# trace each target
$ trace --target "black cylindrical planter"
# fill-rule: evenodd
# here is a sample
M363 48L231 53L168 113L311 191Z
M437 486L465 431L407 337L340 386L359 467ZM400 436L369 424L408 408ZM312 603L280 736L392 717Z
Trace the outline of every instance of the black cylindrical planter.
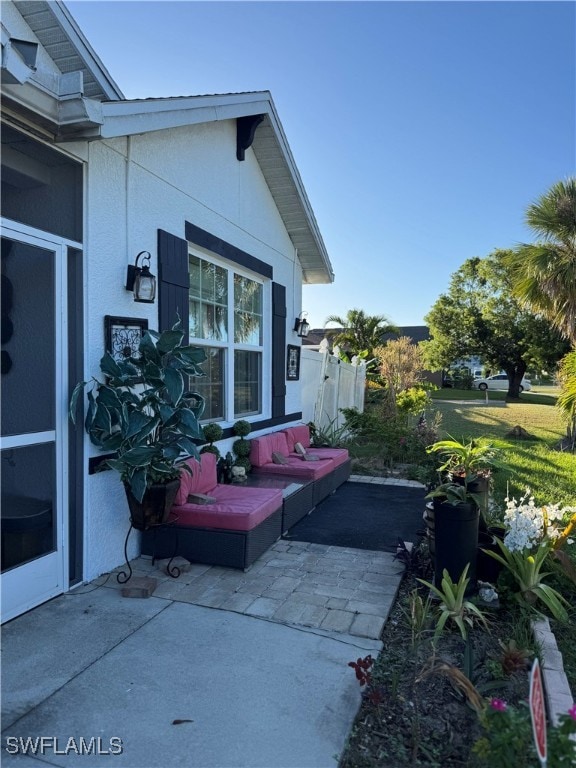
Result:
M503 541L506 533L506 529L504 525L500 524L496 524L488 527L488 532L492 537L497 538Z
M476 479L468 483L467 490L471 493L476 494L482 498L480 505L479 530L483 531L487 531L487 524L485 518L488 510L490 487L490 478L486 476L477 476ZM464 476L455 474L451 477L455 483L459 485L464 485L465 481Z
M426 527L426 533L429 549L429 553L433 568L435 568L435 532L434 505L432 501L429 501L426 505L423 517Z
M435 585L440 588L442 579L443 570L446 569L452 581L457 583L465 567L469 564L468 574L469 582L466 594L470 594L476 587L476 566L478 539L479 509L474 504L464 503L454 505L434 499L435 536Z
M495 537L489 533L479 532L477 560L477 578L478 580L495 584L502 569L502 564L482 550L486 550L502 554L495 540Z

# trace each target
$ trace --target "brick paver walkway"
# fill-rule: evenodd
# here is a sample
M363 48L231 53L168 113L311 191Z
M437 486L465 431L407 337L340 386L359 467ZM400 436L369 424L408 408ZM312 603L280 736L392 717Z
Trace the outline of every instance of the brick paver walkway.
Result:
M279 622L375 639L379 638L401 581L403 566L391 553L347 548L280 539L246 572L228 568L188 563L178 579L169 578L162 569L166 561L153 566L150 559L139 558L133 562L134 576L150 576L160 580L153 597L183 602L255 616ZM352 476L350 480L355 481L421 487L419 483L399 479ZM115 578L109 578L105 587L120 589Z

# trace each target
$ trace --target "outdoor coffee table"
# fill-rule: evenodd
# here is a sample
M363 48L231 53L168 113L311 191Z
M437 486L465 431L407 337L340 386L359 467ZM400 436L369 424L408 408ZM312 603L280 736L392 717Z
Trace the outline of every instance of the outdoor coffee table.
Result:
M281 489L283 496L282 523L282 533L285 533L314 508L313 495L314 482L303 478L286 475L263 474L249 473L243 484L252 487L275 489Z

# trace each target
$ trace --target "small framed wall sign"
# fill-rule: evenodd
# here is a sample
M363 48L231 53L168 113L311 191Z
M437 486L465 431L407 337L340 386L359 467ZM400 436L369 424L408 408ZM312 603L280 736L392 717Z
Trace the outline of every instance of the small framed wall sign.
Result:
M106 351L110 352L113 357L117 362L131 357L139 357L139 345L144 333L148 328L148 322L146 319L117 317L107 315L104 319L105 321L105 337Z
M286 380L293 381L299 380L300 368L300 355L301 347L294 345L287 345L287 359Z

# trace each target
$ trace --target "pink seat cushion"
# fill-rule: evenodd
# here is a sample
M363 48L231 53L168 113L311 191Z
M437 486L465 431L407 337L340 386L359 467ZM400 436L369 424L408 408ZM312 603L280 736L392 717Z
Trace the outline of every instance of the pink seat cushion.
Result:
M335 466L333 461L329 459L321 460L313 462L305 462L299 457L288 456L287 463L282 465L270 463L254 468L258 474L273 474L290 475L310 480L316 480L327 475L334 470Z
M180 487L175 500L175 505L180 505L185 504L189 494L198 493L213 495L211 491L217 483L217 469L216 471L217 460L214 454L207 452L200 455L200 462L194 458L189 458L185 463L192 469L192 475L184 469L180 469Z
M306 450L308 454L316 455L321 459L331 459L335 467L340 466L348 461L349 457L349 453L347 449L337 448L307 448ZM297 454L293 454L293 456L297 456Z
M310 445L310 431L308 426L304 425L290 427L283 431L286 437L289 453L294 453L294 447L297 442L301 443L303 447L307 449Z
M279 431L256 438L251 439L250 463L257 468L267 464L272 463L272 453L276 452L288 457L289 451L285 433Z
M211 493L218 499L217 504L200 505L192 504L176 505L171 509L178 518L177 525L187 527L199 527L214 528L226 530L247 531L251 530L282 507L282 491L277 489L266 489L228 485L218 485Z

